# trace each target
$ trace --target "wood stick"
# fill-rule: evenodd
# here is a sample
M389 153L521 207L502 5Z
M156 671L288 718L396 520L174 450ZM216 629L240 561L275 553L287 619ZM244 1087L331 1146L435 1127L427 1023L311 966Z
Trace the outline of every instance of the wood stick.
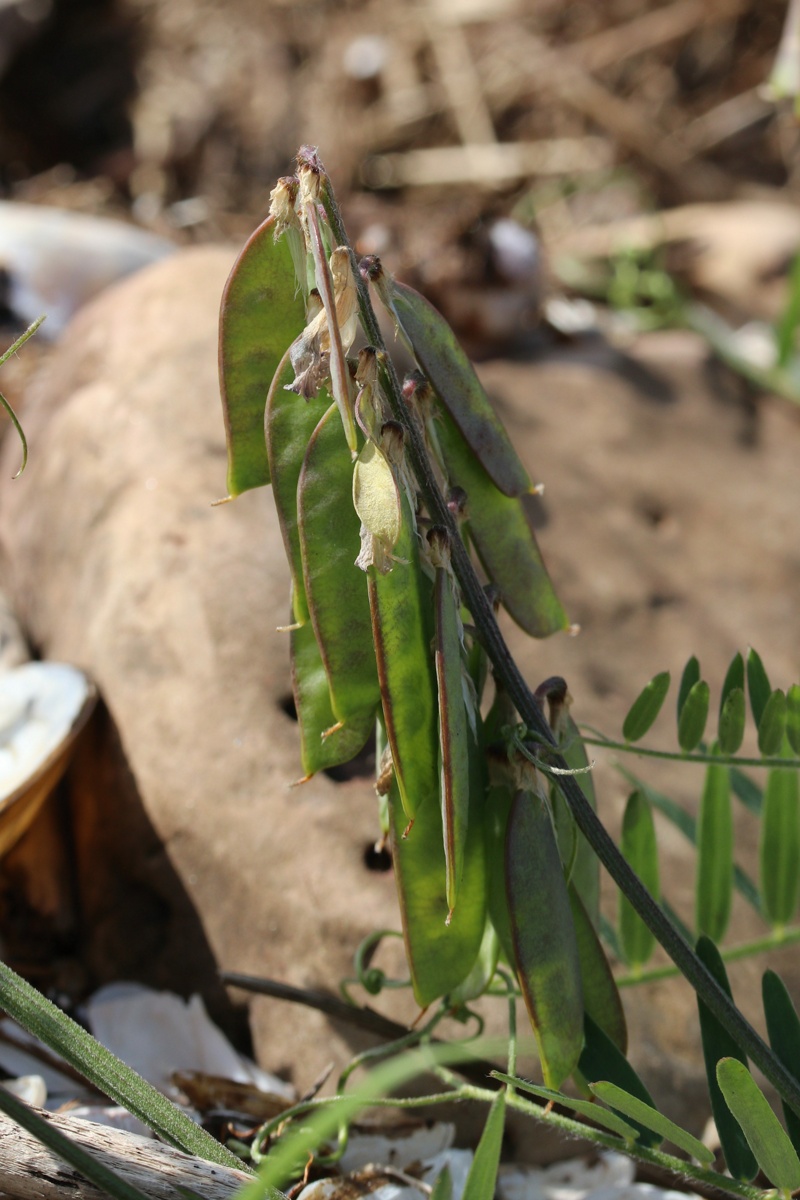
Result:
M244 1184L253 1181L252 1174L197 1159L154 1140L82 1119L36 1110L40 1116L112 1170L155 1200L176 1200L176 1187L189 1188L205 1200L229 1200ZM0 1197L9 1200L107 1200L107 1196L8 1117L0 1113Z

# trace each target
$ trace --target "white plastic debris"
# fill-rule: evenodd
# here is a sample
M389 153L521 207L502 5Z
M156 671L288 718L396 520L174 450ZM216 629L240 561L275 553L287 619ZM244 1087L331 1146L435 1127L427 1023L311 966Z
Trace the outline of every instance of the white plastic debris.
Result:
M401 1126L394 1130L390 1127L374 1132L352 1131L345 1151L339 1163L343 1173L356 1171L371 1163L403 1170L414 1163L432 1160L451 1148L455 1137L455 1127L452 1123L437 1122L432 1124L409 1128Z
M0 264L7 276L6 305L22 323L28 324L44 312L48 314L40 335L51 339L58 336L74 312L89 299L117 280L173 252L175 247L165 239L123 222L49 207L2 201L0 205Z
M31 1105L42 1108L47 1098L47 1090L45 1081L40 1074L18 1076L20 1077L4 1081L3 1086L10 1092L22 1100Z
M176 1070L193 1070L226 1077L234 1081L251 1083L263 1091L281 1095L291 1102L295 1097L295 1090L284 1081L262 1070L235 1050L222 1032L211 1022L201 998L195 994L187 1001L172 993L156 991L135 983L116 983L102 988L91 997L85 1006L86 1019L92 1033L103 1044L160 1090L175 1099L179 1094L170 1077Z
M96 698L95 687L83 672L66 664L50 662L30 662L0 674L0 857L6 853L28 827L65 769L74 738L93 708Z

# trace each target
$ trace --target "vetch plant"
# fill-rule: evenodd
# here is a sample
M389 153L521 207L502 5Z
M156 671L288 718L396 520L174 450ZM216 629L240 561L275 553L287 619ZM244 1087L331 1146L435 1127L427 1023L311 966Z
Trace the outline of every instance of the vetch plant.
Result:
M745 723L745 661L734 662L723 687L716 740L707 746L710 689L691 659L678 689L678 751L671 757L708 764L700 814L696 820L632 776L634 784L618 849L597 817L586 746L597 742L624 752L665 755L639 746L665 701L670 679L665 671L647 686L625 719L622 742L592 732L582 735L570 715L565 681L554 678L531 690L515 665L494 617L498 604L532 637L548 637L570 623L554 590L520 500L534 489L472 368L441 315L372 256L358 263L349 245L329 180L315 150L304 148L296 175L278 182L267 221L252 236L231 273L221 304L220 369L229 450L229 498L271 480L292 578L289 636L304 775L350 760L374 730L378 748L378 821L391 848L412 990L421 1009L432 1009L426 1027L381 1050L380 1056L433 1046L432 1031L447 1012L467 1015L470 1001L485 992L522 995L540 1056L544 1087L520 1079L515 1073L514 1027L502 1101L491 1090L464 1083L435 1055L434 1068L446 1087L442 1096L490 1099L492 1105L471 1196L486 1195L507 1105L742 1195L761 1194L747 1183L761 1167L781 1191L797 1186L788 1150L800 1116L798 1060L783 1053L790 1031L800 1028L785 991L764 990L772 1050L733 1005L718 942L725 935L733 887L745 892L771 926L768 945L795 937L800 821L797 787L799 688L774 692L752 651L747 662L747 691L757 729L760 758L737 758ZM729 1170L736 1180L713 1174L707 1149L663 1116L626 1059L627 1033L617 985L603 946L604 939L629 968L624 984L641 978L655 944L660 943L697 993L711 1097ZM692 934L658 898L657 842L652 807L661 808L698 845L697 935ZM759 791L741 771L744 764L769 770L762 800L762 878L755 886L733 862L731 795ZM373 309L374 296L393 321L417 368L401 382L385 347ZM745 1067L748 1056L774 1085L790 1114L788 1140ZM622 893L616 930L599 913L599 863L608 870ZM331 1101L310 1101L295 1112L305 1152L335 1127L335 1117L307 1123L308 1112ZM263 1158L279 1123L269 1125L255 1139L255 1158ZM692 1160L675 1160L657 1148L666 1137ZM380 971L362 974L373 994L381 985ZM575 1120L551 1112L554 1100L576 1115ZM475 556L489 581L484 587L473 568ZM571 1079L579 1100L560 1089ZM548 1105L546 1111L523 1096L533 1094Z

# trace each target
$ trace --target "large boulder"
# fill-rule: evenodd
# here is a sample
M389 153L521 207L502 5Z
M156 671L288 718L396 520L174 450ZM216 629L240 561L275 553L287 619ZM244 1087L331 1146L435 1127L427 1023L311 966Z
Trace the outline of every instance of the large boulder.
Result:
M93 674L107 706L86 737L71 782L87 961L97 981L127 976L211 995L214 967L267 975L303 986L337 985L360 938L377 927L399 925L391 875L367 870L364 853L377 831L370 780L321 777L291 791L300 770L296 729L289 712L287 637L275 629L288 615L288 574L269 492L249 493L218 509L210 503L224 491L225 453L215 365L218 299L234 254L224 247L182 252L109 291L79 314L28 395L24 415L32 453L27 472L11 484L18 447L6 446L0 488L9 588L34 646L45 656L73 661ZM761 651L777 685L798 674L796 603L800 558L785 533L794 527L800 496L798 412L779 402L752 403L709 379L703 343L687 334L644 338L627 358L604 347L534 363L488 363L482 372L523 459L549 489L530 506L551 571L582 634L534 644L507 625L513 649L533 686L552 673L567 676L577 717L618 735L625 710L648 677L697 653L717 694L729 657L752 641ZM666 1111L698 1126L705 1113L693 995L675 981L650 986L629 1002L635 1058ZM267 1068L291 1067L302 1086L326 1060L347 1053L320 1016L259 999L250 1012L259 1057ZM692 859L675 831L665 826L661 837L664 890L691 921ZM628 785L598 751L597 783L604 818L616 829ZM695 768L648 774L648 779L688 803L696 802L703 777ZM735 978L753 1016L757 1011L757 967L745 963ZM653 736L675 749L674 717L668 716ZM758 927L739 907L739 938ZM397 1001L396 1015L414 1016L408 996Z

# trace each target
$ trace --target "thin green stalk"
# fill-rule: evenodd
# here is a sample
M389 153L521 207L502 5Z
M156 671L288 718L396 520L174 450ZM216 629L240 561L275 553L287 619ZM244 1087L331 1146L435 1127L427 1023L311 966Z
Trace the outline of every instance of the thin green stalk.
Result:
M169 1144L196 1157L231 1168L241 1169L242 1162L168 1099L6 965L0 962L0 1007L24 1028L59 1054L106 1095L128 1110Z
M357 269L352 249L362 321L368 340L385 354L391 413L404 429L408 462L414 472L424 503L433 522L444 527L449 534L454 572L480 638L498 680L502 683L524 724L550 749L547 763L567 772L569 766L557 752L555 740L544 714L529 689L501 633L490 602L476 574L453 517L437 485L421 435L402 398L400 384L375 317L368 290ZM755 1063L791 1108L800 1116L800 1086L748 1022L671 923L627 863L585 797L578 783L566 773L556 780L578 826L613 879L702 1000ZM339 244L349 246L336 200L325 180L322 197Z
M727 962L739 960L757 954L785 947L800 941L800 926L788 928L776 929L764 936L738 945L725 948L719 948L722 959ZM666 965L641 972L637 975L630 974L617 977L615 981L618 987L625 987L662 980L681 974L675 965Z
M705 752L694 752L690 753L659 750L625 742L621 742L605 737L596 730L592 730L592 735L581 732L581 740L586 744L633 755L692 764L703 764L726 765L740 768L744 767L796 769L800 766L800 760L775 756L746 757L735 755L714 754ZM590 730L591 726L581 725L581 730Z

